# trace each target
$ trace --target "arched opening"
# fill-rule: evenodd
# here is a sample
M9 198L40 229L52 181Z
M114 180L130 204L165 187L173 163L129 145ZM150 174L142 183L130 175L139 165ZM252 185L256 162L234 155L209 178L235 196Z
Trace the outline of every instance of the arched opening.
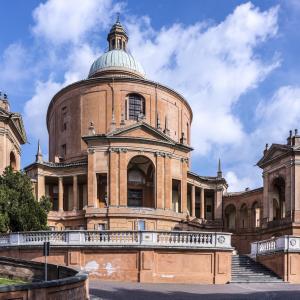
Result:
M131 94L127 95L127 99L125 101L126 119L133 120L137 120L140 118L146 117L145 116L145 99L141 95L133 93L134 94Z
M251 220L252 228L255 228L260 227L260 210L258 202L254 202L251 209Z
M273 189L272 199L273 215L273 220L277 220L285 217L285 182L283 178L281 177L277 177L279 178L275 178L272 185Z
M155 207L155 200L154 177L155 169L153 164L150 159L144 156L139 155L132 158L129 163L127 169L127 177L128 201L126 205L136 207Z
M248 227L248 209L246 205L247 204L243 204L240 209L240 228L244 229Z
M226 229L231 230L235 230L236 228L236 209L234 205L233 204L229 204L225 209L225 225Z
M10 167L14 170L16 170L17 167L16 162L16 158L14 153L12 152L10 152Z

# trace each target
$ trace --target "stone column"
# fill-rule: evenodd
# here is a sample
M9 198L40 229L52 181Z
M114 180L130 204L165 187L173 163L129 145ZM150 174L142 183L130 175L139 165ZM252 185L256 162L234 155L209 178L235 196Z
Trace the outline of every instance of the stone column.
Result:
M165 194L164 201L164 205L165 209L172 209L172 185L171 166L171 157L170 155L166 155L165 158L165 165L164 169L165 169L164 175L165 187L165 191L164 196Z
M268 175L267 173L263 173L263 219L268 218L269 214L268 191Z
M214 219L222 219L222 200L223 188L219 187L218 186L214 192Z
M116 206L119 204L118 193L117 194L118 186L118 178L117 174L118 170L118 156L119 154L117 153L118 149L110 149L109 158L109 205Z
M200 218L203 219L205 218L205 189L203 188L201 188L200 209Z
M182 213L186 213L187 209L187 171L188 159L182 159L182 172L181 189L181 211Z
M156 155L156 208L163 209L164 207L164 179L163 181L164 175L164 153L157 152Z
M63 179L64 178L60 177L58 179L58 201L59 211L63 211L63 196L64 190L63 183Z
M96 198L97 193L96 195L97 180L95 170L95 153L94 149L88 149L88 168L87 181L88 207L97 207L96 202L97 196Z
M195 187L196 186L192 185L191 196L191 216L195 217Z
M120 152L119 161L119 205L122 206L127 206L127 149L123 148L125 149L122 148Z
M44 175L40 174L38 174L37 177L37 188L36 193L37 201L40 201L40 198L43 196L45 196L45 179Z
M78 179L77 175L74 175L73 178L73 210L75 210L75 212L78 208Z

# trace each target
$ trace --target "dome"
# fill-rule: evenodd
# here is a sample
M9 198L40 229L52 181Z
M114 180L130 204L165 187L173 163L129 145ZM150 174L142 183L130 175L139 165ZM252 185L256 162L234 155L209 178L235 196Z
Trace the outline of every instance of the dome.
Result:
M90 69L89 74L89 78L96 74L101 72L110 71L121 71L133 73L136 76L145 77L145 73L141 65L132 55L125 51L120 49L114 49L105 53L96 60L95 60Z

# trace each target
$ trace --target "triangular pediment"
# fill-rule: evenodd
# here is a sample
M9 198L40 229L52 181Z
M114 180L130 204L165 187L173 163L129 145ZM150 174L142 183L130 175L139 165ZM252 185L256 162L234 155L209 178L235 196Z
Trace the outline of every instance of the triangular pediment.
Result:
M264 155L259 161L257 164L258 166L262 166L267 164L269 162L273 161L273 160L282 156L290 152L291 148L286 145L272 144L272 146L266 151Z
M109 137L129 138L136 139L152 140L170 143L175 145L175 142L161 131L153 127L148 124L143 122L140 122L133 125L126 127L117 129L108 134Z

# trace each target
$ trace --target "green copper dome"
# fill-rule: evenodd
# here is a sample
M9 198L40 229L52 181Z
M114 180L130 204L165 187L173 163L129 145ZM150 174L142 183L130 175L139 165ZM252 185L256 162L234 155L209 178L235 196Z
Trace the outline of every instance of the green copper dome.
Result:
M120 49L114 49L105 53L96 60L92 65L89 72L89 77L91 77L98 73L109 71L119 71L128 73L133 73L133 75L141 77L145 77L145 73L140 63L130 54L124 50Z

